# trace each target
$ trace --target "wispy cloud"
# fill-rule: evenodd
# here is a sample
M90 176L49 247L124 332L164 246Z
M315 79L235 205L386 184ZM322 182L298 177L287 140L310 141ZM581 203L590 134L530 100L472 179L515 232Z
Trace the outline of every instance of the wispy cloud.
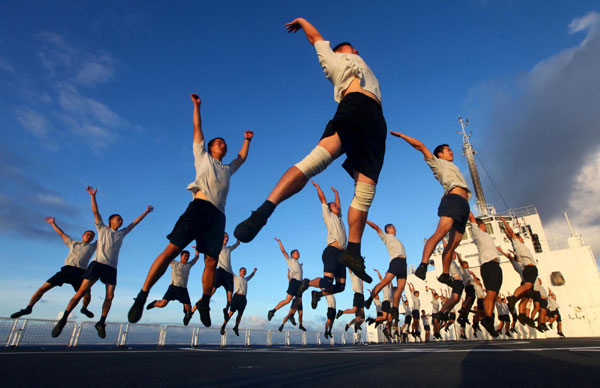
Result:
M32 134L37 138L41 140L47 140L52 127L48 119L40 113L26 106L16 107L15 114L18 121L24 129Z
M550 224L562 217L562 211L573 210L575 222L587 228L600 225L600 218L595 211L578 209L582 206L588 207L597 201L598 195L597 181L589 182L590 176L597 167L597 153L600 148L599 124L600 78L597 73L600 68L600 13L591 12L574 20L568 25L568 34L585 33L579 44L561 51L539 62L528 72L512 82L504 80L486 81L485 86L479 85L473 89L472 100L479 99L489 102L490 121L484 144L479 147L487 160L493 160L499 180L500 186L512 207L534 204L540 209L543 218ZM600 245L594 245L595 250L600 249Z

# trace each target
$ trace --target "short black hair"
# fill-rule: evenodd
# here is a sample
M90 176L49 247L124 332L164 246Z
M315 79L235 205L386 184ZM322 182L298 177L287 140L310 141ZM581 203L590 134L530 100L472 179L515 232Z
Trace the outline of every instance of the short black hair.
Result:
M84 233L84 234L90 232L95 236L96 233L94 231L90 230L86 230Z
M184 250L182 251L180 256L184 256L182 255L187 253L189 257L190 253L188 250Z
M207 149L207 150L210 154L210 149L216 140L223 140L221 141L225 142L225 139L221 137L216 137L212 139L208 142Z
M116 217L120 217L120 215L118 214L112 214L111 216L110 214L108 221L109 219L109 226L111 221L111 220Z
M299 252L298 249L293 249L290 253L290 255L293 255L294 252Z
M443 144L436 146L433 153L435 157L438 157L438 154L442 152L443 152L444 147L449 147L449 145L447 144Z
M353 47L351 43L346 41L345 41L336 45L332 50L334 52L342 47L347 45L348 46Z
M390 224L386 224L384 227L384 230L387 234L388 227L392 227L391 226L393 227L393 224L389 223Z

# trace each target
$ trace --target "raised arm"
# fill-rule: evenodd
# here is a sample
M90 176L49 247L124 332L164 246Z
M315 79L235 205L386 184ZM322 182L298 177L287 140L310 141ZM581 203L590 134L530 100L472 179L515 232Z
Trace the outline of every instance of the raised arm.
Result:
M516 237L515 233L502 216L500 219L503 223L505 228L505 232L508 238L512 240Z
M236 242L234 244L230 246L231 250L233 250L237 248L240 244L240 241L236 239Z
M244 132L244 141L241 149L236 158L233 162L236 166L238 168L244 163L248 155L250 143L254 135L254 132L248 130Z
M200 111L201 100L197 94L191 94L191 98L194 106L193 115L194 136L193 141L195 143L201 143L204 141L204 137L202 129L202 123Z
M86 191L90 194L91 198L91 203L92 209L96 224L101 223L103 223L98 207L97 203L96 198L97 189L95 189L91 186L86 187Z
M415 289L413 284L409 282L408 284L409 288L409 291L414 294Z
M497 247L498 252L499 252L510 260L512 261L515 260L514 256L509 253L504 251L501 247Z
M419 151L424 155L425 159L429 159L433 158L434 155L430 152L422 142L416 139L399 132L390 131L390 132L393 136L401 138L414 148Z
M274 238L278 243L281 251L285 258L289 257L289 256L284 247L280 239L279 239L275 237Z
M311 180L311 182L316 189L317 191L318 197L321 203L323 204L327 204L326 198L322 190L318 184L313 180Z
M304 18L298 18L286 24L286 28L289 34L290 32L294 33L301 29L303 29L310 44L314 45L315 42L324 40L318 30Z
M374 271L377 273L380 280L381 282L383 279L383 278L379 270L378 270L374 268Z
M374 223L369 220L366 220L366 223L378 233L378 234L383 232L382 231L380 227Z
M58 226L55 222L55 218L53 217L46 217L46 222L51 225L55 232L59 234L65 243L68 244L70 239L70 237L59 227Z
M153 206L149 205L148 205L145 211L139 216L131 223L132 227L132 228L138 225L147 215L148 214L154 210Z
M333 187L331 187L331 190L334 192L335 196L334 202L335 202L341 210L341 203L338 191Z
M199 258L199 252L196 248L195 252L195 255L193 259L192 259L190 263L193 267L198 260ZM197 247L193 247L195 248Z
M244 279L246 279L248 281L252 279L255 274L257 270L257 268L254 268L252 273Z

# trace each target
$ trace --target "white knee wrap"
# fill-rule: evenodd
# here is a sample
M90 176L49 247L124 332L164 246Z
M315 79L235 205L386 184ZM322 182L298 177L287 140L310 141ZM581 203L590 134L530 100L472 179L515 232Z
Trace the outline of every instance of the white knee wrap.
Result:
M360 211L364 212L368 212L375 194L375 186L368 183L362 182L356 182L355 187L355 191L353 199L350 206Z
M314 176L325 170L330 163L332 162L332 158L329 152L324 148L320 146L316 146L302 161L298 162L295 166L309 179Z

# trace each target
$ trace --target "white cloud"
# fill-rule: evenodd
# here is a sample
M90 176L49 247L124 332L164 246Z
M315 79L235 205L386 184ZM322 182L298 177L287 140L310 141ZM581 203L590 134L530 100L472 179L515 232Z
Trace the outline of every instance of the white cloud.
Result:
M51 125L45 116L38 112L26 106L23 106L16 109L15 113L17 119L23 128L34 135L36 137L41 140L46 140L48 136L51 129Z

